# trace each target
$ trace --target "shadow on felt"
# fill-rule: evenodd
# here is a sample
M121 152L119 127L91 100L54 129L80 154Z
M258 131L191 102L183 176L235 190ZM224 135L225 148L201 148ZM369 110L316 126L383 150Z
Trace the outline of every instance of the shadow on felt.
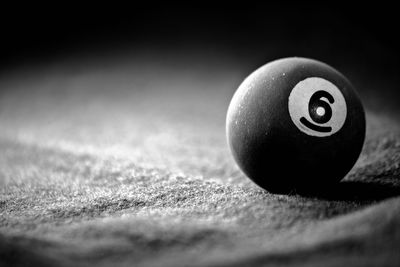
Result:
M385 184L376 182L354 181L343 181L336 184L332 184L325 188L318 191L317 190L313 190L309 192L306 191L297 193L303 196L310 197L314 197L329 200L359 201L378 201L386 199L393 197L400 196L400 186L396 186L392 184Z

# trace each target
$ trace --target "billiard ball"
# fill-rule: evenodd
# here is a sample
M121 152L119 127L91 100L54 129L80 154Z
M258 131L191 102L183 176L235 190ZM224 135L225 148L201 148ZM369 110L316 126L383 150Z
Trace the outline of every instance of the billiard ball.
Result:
M271 192L279 193L304 192L326 189L338 182L347 174L354 165L360 154L365 138L365 116L362 104L351 83L339 72L325 63L305 58L284 58L269 63L256 70L245 79L234 94L228 109L226 121L227 141L234 158L241 170L259 186Z

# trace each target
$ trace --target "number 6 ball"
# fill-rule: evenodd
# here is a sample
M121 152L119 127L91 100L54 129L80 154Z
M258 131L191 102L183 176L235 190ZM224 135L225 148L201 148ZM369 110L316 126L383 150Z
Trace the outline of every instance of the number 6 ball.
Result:
M365 116L361 102L349 81L340 73L331 67L321 62L304 58L286 58L269 63L258 69L245 79L234 95L228 109L226 125L228 143L235 160L243 172L257 184L268 191L280 193L294 191L312 191L329 189L329 185L339 181L346 175L353 166L361 151L365 136Z

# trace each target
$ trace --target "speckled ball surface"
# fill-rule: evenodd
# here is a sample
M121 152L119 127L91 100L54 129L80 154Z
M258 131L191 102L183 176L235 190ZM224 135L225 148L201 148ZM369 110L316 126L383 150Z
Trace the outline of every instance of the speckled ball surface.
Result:
M307 191L326 190L331 184L339 182L352 168L359 156L365 139L365 116L363 106L352 85L341 73L324 63L315 60L303 58L286 58L271 62L259 68L246 78L234 94L228 109L226 123L227 140L235 161L243 172L259 186L271 192L286 193L293 191Z

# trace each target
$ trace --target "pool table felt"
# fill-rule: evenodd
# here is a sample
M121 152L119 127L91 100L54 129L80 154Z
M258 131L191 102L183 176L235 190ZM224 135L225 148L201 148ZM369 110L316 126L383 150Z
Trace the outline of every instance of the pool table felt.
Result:
M358 91L367 105L367 136L362 154L352 170L332 193L310 196L270 194L256 186L239 171L228 150L225 138L225 115L231 97L243 78L255 67L226 56L187 54L159 57L143 52L121 57L75 57L16 68L0 75L0 265L27 266L225 266L397 266L400 262L400 124L397 112L386 107L383 111L376 108L387 100L375 97L374 91Z

